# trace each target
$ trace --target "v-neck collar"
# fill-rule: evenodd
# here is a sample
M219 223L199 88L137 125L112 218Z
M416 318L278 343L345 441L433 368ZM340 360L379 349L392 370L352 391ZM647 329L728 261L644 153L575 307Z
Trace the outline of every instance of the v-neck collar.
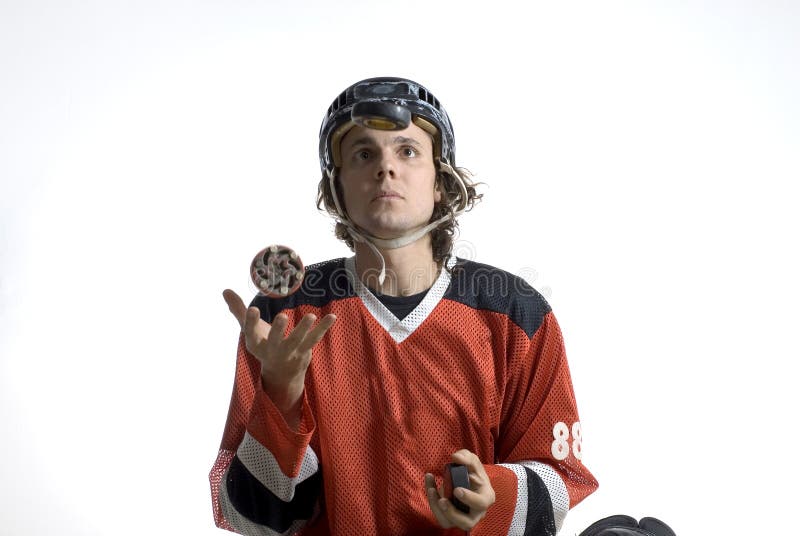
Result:
M355 256L345 259L345 267L348 278L355 292L374 319L383 327L396 343L401 343L419 327L442 299L451 281L451 276L448 270L442 269L436 280L418 306L401 321L386 308L358 278L355 267ZM448 261L447 268L452 268L456 262L455 256L451 256Z

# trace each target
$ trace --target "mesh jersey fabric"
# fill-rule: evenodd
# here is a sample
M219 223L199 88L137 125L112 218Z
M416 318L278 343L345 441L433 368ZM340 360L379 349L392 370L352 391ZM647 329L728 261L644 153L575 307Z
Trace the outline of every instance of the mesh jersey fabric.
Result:
M555 534L567 510L598 488L596 480L582 462L578 414L560 329L545 299L520 278L487 265L455 259L413 311L400 322L355 278L352 258L334 260L309 267L300 291L279 300L258 296L253 302L268 323L281 311L289 316L289 330L307 313L337 315L337 320L316 347L307 373L301 420L297 430L292 430L261 388L259 362L247 352L240 337L232 399L219 453L210 474L215 521L219 527L245 534L359 535L386 534L460 534L464 531L440 529L430 511L422 478L427 471L439 476L452 453L465 447L480 456L498 499L470 534L474 536L506 534Z

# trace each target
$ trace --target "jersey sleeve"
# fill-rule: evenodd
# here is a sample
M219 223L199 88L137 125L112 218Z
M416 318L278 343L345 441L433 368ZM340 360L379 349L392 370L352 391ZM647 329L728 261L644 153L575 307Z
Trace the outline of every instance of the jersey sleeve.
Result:
M262 389L260 378L260 364L246 349L243 338L240 337L232 398L219 453L209 475L215 522L217 526L240 534L273 536L294 534L316 516L322 489L321 474L318 457L309 444L315 428L312 412L304 395L301 419L297 430L291 429L278 409Z
M524 343L521 338L511 343L506 380L498 438L495 451L497 464L485 466L496 494L496 501L485 517L471 533L475 536L495 534L534 535L555 535L560 528L568 510L598 488L598 482L582 463L581 427L561 332L553 313L548 312L532 336Z

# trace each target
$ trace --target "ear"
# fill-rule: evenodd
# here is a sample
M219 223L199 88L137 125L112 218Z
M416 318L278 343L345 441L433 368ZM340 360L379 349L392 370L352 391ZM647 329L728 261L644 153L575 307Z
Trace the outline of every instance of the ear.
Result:
M441 202L442 198L442 189L443 179L441 174L438 169L434 181L434 202L437 203Z

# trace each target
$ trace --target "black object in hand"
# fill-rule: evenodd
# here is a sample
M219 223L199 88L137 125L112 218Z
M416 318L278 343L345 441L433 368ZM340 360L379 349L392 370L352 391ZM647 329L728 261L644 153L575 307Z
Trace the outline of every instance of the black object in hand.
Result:
M469 514L470 508L453 495L453 492L456 487L461 487L470 490L470 484L468 471L465 465L449 463L445 465L444 474L444 494L447 499L450 500L454 507L463 512Z

